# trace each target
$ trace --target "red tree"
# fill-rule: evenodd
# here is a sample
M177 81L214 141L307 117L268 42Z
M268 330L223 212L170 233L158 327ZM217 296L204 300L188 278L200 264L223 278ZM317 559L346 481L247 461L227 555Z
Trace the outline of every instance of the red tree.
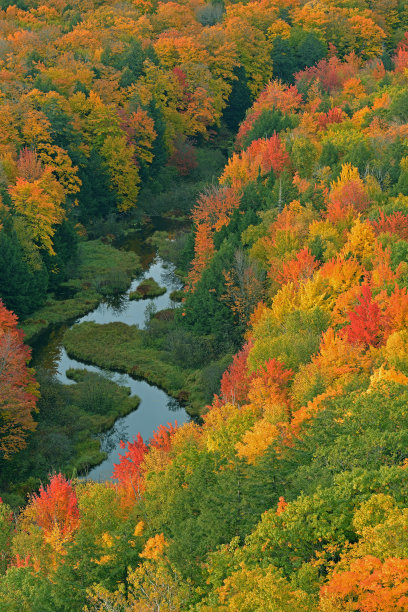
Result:
M253 379L254 374L248 374L247 359L252 346L252 342L248 341L238 353L233 358L233 362L224 373L221 379L221 384L220 389L223 402L239 403L243 403L247 398L251 380ZM215 395L217 403L219 400L218 396Z
M377 235L383 233L395 234L404 240L408 240L408 216L399 211L395 212L390 215L384 215L384 211L380 211L380 215L378 219L370 222Z
M41 486L39 494L32 497L32 504L37 524L42 528L45 534L51 534L57 528L61 537L66 538L78 528L80 520L76 494L70 482L61 474L57 474L52 477L49 484L45 489Z
M370 286L366 284L361 287L361 296L358 305L348 314L350 322L349 326L345 328L348 340L352 343L363 343L366 347L371 346L375 347L380 345L384 336L385 318L378 305L373 301Z
M138 494L140 490L141 466L145 455L148 450L148 446L144 442L140 433L138 433L137 438L130 442L127 443L127 452L123 455L119 455L120 459L119 464L116 464L113 472L113 478L116 478L121 484L132 488ZM120 445L122 449L126 449L126 444L121 441Z
M26 366L31 356L31 350L23 344L23 333L17 329L17 317L5 308L0 299L0 451L6 458L26 445L26 437L28 432L34 430L35 424L31 414L35 411L38 394L38 385L34 378L32 370Z
M149 442L150 446L158 448L166 452L170 451L171 445L171 439L172 435L176 430L178 426L176 421L174 427L171 423L167 423L167 426L161 424L155 431L152 437Z

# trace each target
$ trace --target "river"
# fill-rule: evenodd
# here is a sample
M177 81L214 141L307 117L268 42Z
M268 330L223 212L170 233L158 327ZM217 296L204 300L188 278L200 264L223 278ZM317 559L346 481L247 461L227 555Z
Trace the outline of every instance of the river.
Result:
M89 471L85 478L101 481L111 479L114 463L118 462L120 449L119 442L130 440L140 432L145 440L149 439L154 431L160 424L175 423L182 424L191 418L178 401L170 397L162 390L142 380L137 380L127 375L103 370L70 358L63 346L63 335L70 326L66 325L54 330L34 348L32 366L48 371L64 384L76 384L66 376L66 371L71 368L80 368L99 373L119 384L130 388L131 394L139 397L141 401L137 409L123 418L118 419L112 429L100 436L102 450L108 453L108 458ZM131 234L117 246L135 252L140 256L143 272L134 279L126 292L107 298L93 311L75 321L72 325L86 321L92 321L102 324L118 321L131 325L137 324L140 328L145 328L146 308L151 303L158 311L175 306L170 297L172 290L181 289L181 283L174 273L174 266L162 260L146 240L154 229L168 229L156 224ZM163 287L167 289L166 293L158 297L137 301L129 299L129 293L134 290L142 280L151 276Z

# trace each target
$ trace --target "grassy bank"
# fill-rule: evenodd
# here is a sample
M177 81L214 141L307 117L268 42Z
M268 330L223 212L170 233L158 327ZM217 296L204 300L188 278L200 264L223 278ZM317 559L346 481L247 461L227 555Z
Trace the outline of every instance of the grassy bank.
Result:
M38 408L36 429L29 438L27 447L14 456L12 462L0 461L0 495L14 506L21 505L25 500L26 494L35 489L54 471L61 471L69 477L98 465L106 458L107 454L101 451L98 435L110 429L118 418L124 416L137 408L140 402L138 397L130 395L130 389L119 385L95 373L82 370L68 370L67 375L77 383L73 385L64 385L49 376L39 376L41 391Z
M162 388L170 395L184 402L189 413L198 414L202 411L205 404L205 398L203 393L201 369L194 369L168 362L168 352L146 345L146 332L136 327L117 322L101 325L91 322L84 322L69 329L64 336L64 344L69 356L111 370L125 372L132 376L142 378Z
M26 336L26 343L33 343L49 328L84 315L95 308L106 295L110 295L126 290L132 279L141 269L139 258L135 253L118 250L97 240L80 243L79 247L78 260L75 273L71 279L60 286L57 294L51 294L43 307L31 314L29 318L22 321L22 328Z

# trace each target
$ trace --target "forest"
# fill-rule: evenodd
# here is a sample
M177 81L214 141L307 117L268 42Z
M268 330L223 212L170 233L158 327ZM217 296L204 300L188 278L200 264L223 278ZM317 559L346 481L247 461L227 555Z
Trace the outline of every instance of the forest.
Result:
M106 1L0 0L0 612L262 611L279 612L406 612L408 603L408 7L400 0L249 0ZM184 424L162 422L147 439L136 430L123 441L110 480L85 479L85 472L105 459L98 437L124 415L138 410L139 399L110 379L86 370L71 370L69 386L35 365L35 355L44 338L67 325L62 341L68 355L83 362L148 381L182 404L190 417ZM157 311L147 305L145 326L77 320L128 288L143 268L143 248L149 248L170 264L182 287L172 292L172 307ZM129 293L134 304L167 292L149 275ZM119 247L135 232L147 232L140 254ZM161 230L151 219L166 220Z

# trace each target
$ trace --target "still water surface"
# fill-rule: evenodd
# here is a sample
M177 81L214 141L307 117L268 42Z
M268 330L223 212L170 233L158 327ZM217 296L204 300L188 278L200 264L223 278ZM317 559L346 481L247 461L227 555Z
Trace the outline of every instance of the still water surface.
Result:
M140 432L145 440L149 439L153 432L160 424L173 423L181 424L188 421L190 417L178 401L168 395L162 390L142 380L137 380L127 375L103 370L97 367L83 363L68 356L63 346L63 335L70 326L66 325L54 330L34 349L33 358L34 367L46 370L64 384L76 384L66 377L66 371L71 368L80 368L99 373L119 384L130 388L131 394L139 397L141 401L137 410L122 418L118 419L112 429L101 435L101 449L109 454L107 459L90 471L86 478L97 480L108 480L112 474L114 463L118 462L120 449L119 442L130 440ZM181 289L181 283L175 275L173 266L160 259L146 240L146 230L143 232L136 232L123 241L119 248L135 251L141 258L143 272L133 280L130 287L126 292L109 298L102 302L95 310L76 320L74 324L89 321L104 324L117 321L132 325L138 325L141 329L145 327L147 305L154 306L158 311L175 306L170 297L172 290ZM155 298L135 301L129 299L129 293L134 290L142 280L151 276L162 286L166 287L166 293Z

